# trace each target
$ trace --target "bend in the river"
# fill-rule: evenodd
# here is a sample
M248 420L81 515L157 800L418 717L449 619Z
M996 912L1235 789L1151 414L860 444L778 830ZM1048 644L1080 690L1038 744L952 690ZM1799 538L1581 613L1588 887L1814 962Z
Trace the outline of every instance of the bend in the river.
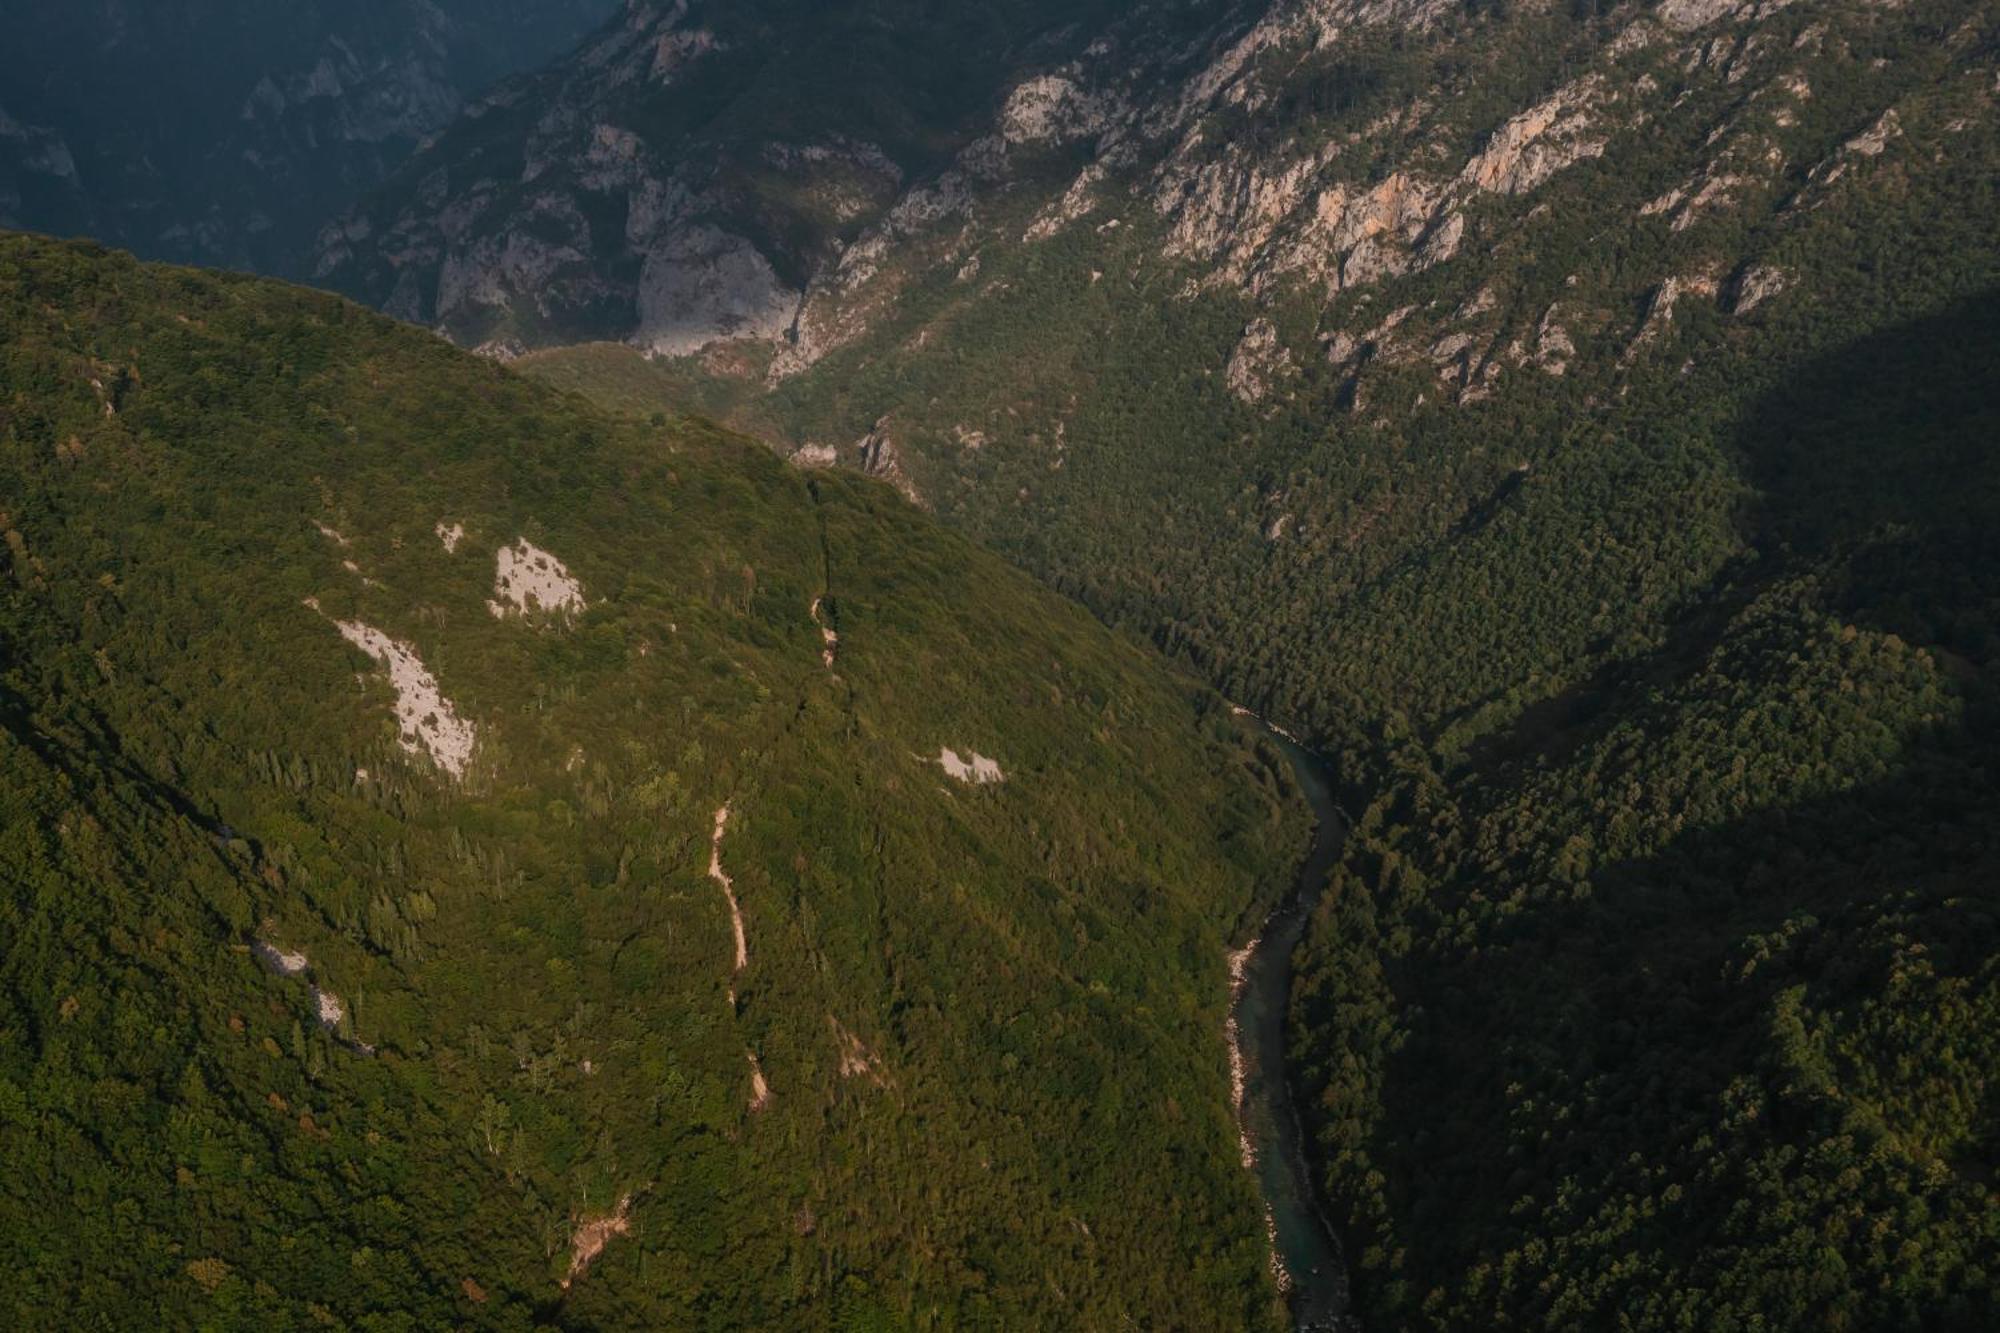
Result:
M1249 1161L1266 1205L1275 1262L1297 1330L1350 1329L1348 1279L1339 1243L1320 1206L1306 1151L1305 1136L1286 1076L1286 1027L1293 955L1340 852L1347 825L1335 801L1331 777L1324 761L1272 728L1270 735L1286 756L1317 822L1313 840L1290 899L1271 917L1240 963L1232 1009L1232 1061L1242 1080L1238 1111Z

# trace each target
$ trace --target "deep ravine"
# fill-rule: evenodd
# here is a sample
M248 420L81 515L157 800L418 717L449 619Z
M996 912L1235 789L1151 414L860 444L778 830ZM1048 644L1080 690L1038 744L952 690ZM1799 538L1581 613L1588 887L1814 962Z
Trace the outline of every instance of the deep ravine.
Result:
M1339 1244L1318 1202L1305 1149L1304 1134L1286 1077L1285 1028L1293 954L1323 890L1348 828L1335 802L1330 775L1322 760L1272 728L1271 739L1282 749L1317 820L1313 840L1290 899L1268 920L1248 949L1232 956L1233 999L1230 1028L1232 1070L1239 1080L1238 1113L1247 1160L1264 1199L1278 1277L1297 1330L1350 1330L1348 1279Z

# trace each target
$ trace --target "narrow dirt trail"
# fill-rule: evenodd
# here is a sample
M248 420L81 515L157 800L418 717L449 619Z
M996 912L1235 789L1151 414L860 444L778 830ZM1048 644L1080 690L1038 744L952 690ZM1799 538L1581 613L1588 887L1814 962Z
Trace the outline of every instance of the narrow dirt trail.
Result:
M822 614L823 597L816 597L811 605L810 612L814 624L819 627L823 641L822 663L830 670L835 666L838 651L839 634L824 621Z
M731 913L735 949L732 978L746 969L748 961L747 934L741 908L733 889L733 881L722 866L722 846L733 804L726 803L717 810L714 821L709 874L722 888ZM755 1050L745 1050L751 1082L751 1093L748 1104L750 1112L762 1112L770 1103L772 1094ZM733 984L729 992L729 1003L733 1014L736 1008L736 994Z
M723 866L722 849L734 803L733 798L715 810L708 875L721 887L730 910L734 940L734 954L729 1002L732 1015L737 1012L737 996L733 982L748 966L747 932L742 908L734 890L734 881ZM837 663L840 637L827 618L825 603L831 592L833 559L817 485L807 484L819 520L822 591L810 603L809 616L822 635L822 666L831 674ZM766 1110L772 1103L773 1093L755 1048L745 1048L750 1084L748 1108L753 1114ZM790 725L795 725L804 714L813 696L811 686L806 686ZM881 1076L874 1068L874 1056L867 1054L865 1068L880 1084ZM854 1046L866 1052L856 1040Z
M722 886L731 913L735 945L734 972L739 973L747 967L748 958L746 929L740 905L733 891L733 882L722 866L722 845L732 807L728 802L717 810L714 820L711 856L708 874Z

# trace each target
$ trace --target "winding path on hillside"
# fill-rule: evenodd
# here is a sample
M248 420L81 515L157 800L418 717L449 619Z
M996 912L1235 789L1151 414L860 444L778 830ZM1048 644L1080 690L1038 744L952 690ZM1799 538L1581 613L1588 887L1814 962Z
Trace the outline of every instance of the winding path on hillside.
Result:
M722 844L732 809L732 803L726 803L716 811L714 818L710 860L708 875L720 885L725 895L731 916L735 948L733 974L742 972L747 966L748 960L746 928L739 902L734 893L732 879L722 867Z

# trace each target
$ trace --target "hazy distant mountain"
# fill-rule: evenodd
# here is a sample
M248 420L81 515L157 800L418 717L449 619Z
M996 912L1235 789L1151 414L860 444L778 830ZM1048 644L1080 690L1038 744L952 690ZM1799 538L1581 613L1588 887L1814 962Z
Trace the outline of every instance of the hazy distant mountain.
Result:
M454 118L466 98L500 77L558 56L613 10L617 0L230 0L207 4L188 0L0 0L0 225L95 236L154 257L282 271L297 266L304 242L323 219L387 174L426 135Z

